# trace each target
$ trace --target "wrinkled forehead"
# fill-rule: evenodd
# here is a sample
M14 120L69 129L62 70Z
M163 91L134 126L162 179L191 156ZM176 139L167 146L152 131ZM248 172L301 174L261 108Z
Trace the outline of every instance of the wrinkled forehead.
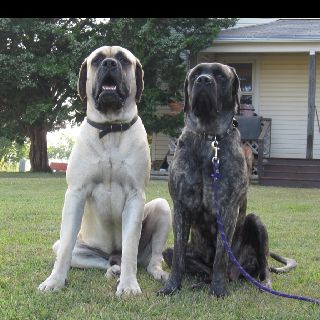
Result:
M136 60L134 55L128 50L119 46L105 46L98 48L91 53L88 58L88 60L92 60L93 58L99 54L101 54L106 57L109 58L113 58L120 54L124 56L128 59L133 62Z
M191 75L196 72L196 73L205 74L207 73L208 74L216 73L223 74L229 77L232 77L233 75L232 71L231 71L230 67L224 64L218 63L200 63L192 69L191 68L190 75Z

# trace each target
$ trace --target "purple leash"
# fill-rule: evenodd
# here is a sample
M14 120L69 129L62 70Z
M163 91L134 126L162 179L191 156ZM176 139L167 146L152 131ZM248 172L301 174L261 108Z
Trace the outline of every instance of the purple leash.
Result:
M213 179L214 199L214 204L216 213L218 229L222 239L225 249L227 252L231 261L238 269L243 276L250 282L262 291L268 292L272 294L286 298L294 299L314 303L320 305L320 300L303 296L293 295L273 290L263 285L246 272L237 260L233 254L230 246L225 235L221 217L218 202L218 181L220 177L219 166L219 160L217 156L218 150L219 150L218 146L218 142L216 139L212 143L212 147L214 151L214 156L212 160L213 166L213 174L211 175Z

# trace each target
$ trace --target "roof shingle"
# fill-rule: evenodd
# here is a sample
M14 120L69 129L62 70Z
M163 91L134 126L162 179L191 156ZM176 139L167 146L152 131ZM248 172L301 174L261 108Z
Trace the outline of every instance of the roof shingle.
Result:
M316 39L320 39L320 19L280 19L273 22L251 26L229 29L224 30L219 33L215 40L248 39L293 39L291 40L298 39L310 39L314 40Z

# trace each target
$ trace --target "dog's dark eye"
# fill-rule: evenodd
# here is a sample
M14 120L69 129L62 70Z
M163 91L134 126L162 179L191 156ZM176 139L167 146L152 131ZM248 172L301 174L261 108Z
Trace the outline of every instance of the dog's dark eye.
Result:
M122 64L127 65L131 62L125 57L121 57L119 60Z
M103 61L104 57L100 55L97 56L93 59L91 63L93 63L91 64L97 66Z
M217 74L215 77L216 79L221 80L222 80L222 81L226 79L224 75L220 74Z
M198 74L197 73L193 73L190 77L190 80L195 80L198 76Z

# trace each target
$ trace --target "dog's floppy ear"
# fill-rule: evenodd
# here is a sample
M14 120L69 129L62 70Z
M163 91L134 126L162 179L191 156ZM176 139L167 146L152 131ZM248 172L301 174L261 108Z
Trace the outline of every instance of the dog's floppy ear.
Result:
M78 83L77 88L78 89L78 93L82 101L84 101L86 98L86 90L87 72L87 59L85 59L81 66L79 73Z
M236 103L235 110L236 114L238 110L239 107L240 109L240 98L241 94L240 81L235 69L236 68L230 67L231 70L234 76L232 91L233 98Z
M187 73L184 84L184 112L186 113L188 112L190 108L189 101L188 88L189 82L188 78L190 73L190 69Z
M139 103L141 98L142 93L144 88L144 79L143 81L144 73L141 63L140 63L139 59L136 59L136 68L135 72L136 82L136 94L135 98L137 103Z

